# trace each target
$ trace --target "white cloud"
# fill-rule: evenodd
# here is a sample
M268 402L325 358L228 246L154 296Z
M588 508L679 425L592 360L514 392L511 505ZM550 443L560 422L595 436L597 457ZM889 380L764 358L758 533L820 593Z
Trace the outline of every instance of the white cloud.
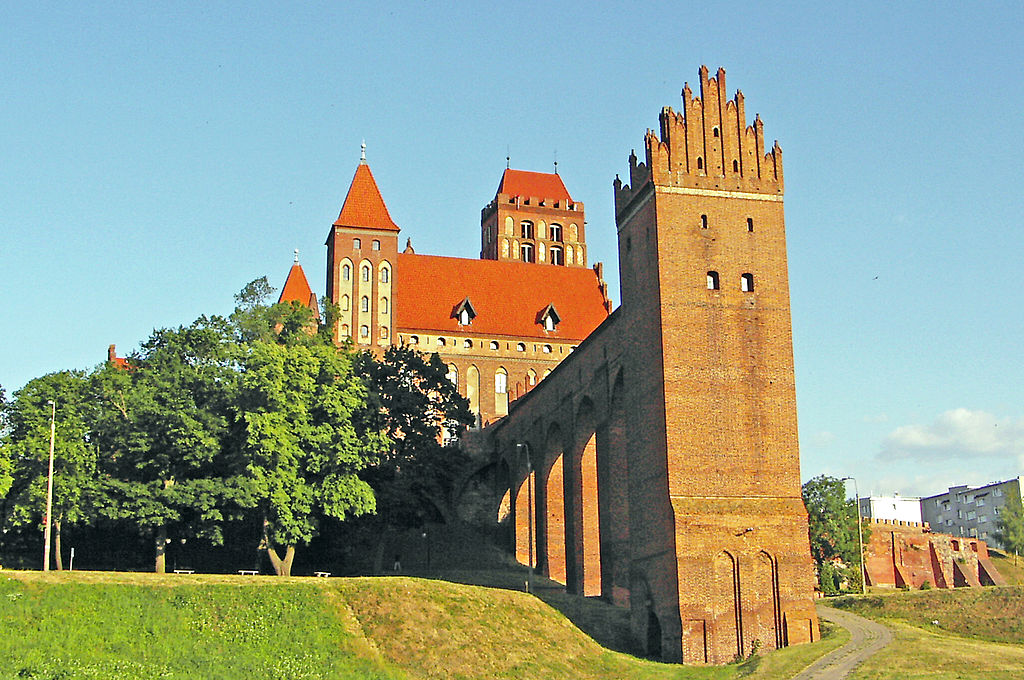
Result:
M906 425L898 427L885 438L879 457L883 459L913 459L934 461L952 458L963 458L1011 456L1017 459L1018 463L1024 465L1024 419L999 418L987 412L958 408L943 413L930 425Z

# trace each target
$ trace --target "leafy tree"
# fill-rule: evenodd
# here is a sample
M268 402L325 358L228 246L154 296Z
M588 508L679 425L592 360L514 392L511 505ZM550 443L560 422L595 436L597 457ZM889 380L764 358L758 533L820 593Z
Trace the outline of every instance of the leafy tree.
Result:
M364 475L376 492L379 521L382 525L374 569L381 571L386 534L392 529L422 526L426 520L451 521L456 483L468 460L455 441L459 434L475 420L468 404L447 376L447 367L436 353L428 356L404 346L390 346L379 360L367 352L360 355L360 370L371 387L372 395L368 417L375 427L387 431L390 448Z
M1016 564L1017 557L1024 549L1024 505L1018 495L1011 494L1000 511L995 536L1004 550L1013 552Z
M802 488L803 499L808 513L808 523L811 552L818 572L821 589L826 593L837 592L844 580L859 591L861 586L860 552L858 538L858 512L856 501L847 499L844 481L831 476L821 475L805 483ZM862 527L864 541L868 539L868 527Z
M91 523L95 518L99 488L96 475L97 457L96 448L91 439L91 425L94 416L88 376L80 371L61 371L33 379L17 392L10 408L10 431L6 448L13 463L12 480L5 505L4 525L14 527L45 524L51 413L50 400L56 404L53 413L55 426L52 524L57 568L62 569L62 532L65 527Z
M287 344L259 341L245 345L240 358L241 382L237 416L242 432L240 444L246 463L246 479L252 506L257 508L263 521L262 549L266 551L277 575L289 575L297 546L308 543L317 533L321 514L341 520L375 511L374 491L357 475L382 449L386 440L381 433L359 427L354 415L363 410L367 395L365 386L353 372L351 355L326 344ZM283 558L278 551L279 547L286 549Z
M4 497L7 493L13 480L12 472L13 468L13 462L11 456L11 452L7 442L9 431L7 412L9 407L6 398L5 390L0 385L0 498Z
M131 358L128 371L109 363L96 374L95 388L98 400L104 407L98 422L98 438L104 452L103 462L107 503L102 510L107 518L128 522L144 532L152 532L155 546L155 571L163 573L169 528L219 544L222 539L221 526L228 512L245 493L238 481L238 467L224 455L230 427L230 408L237 390L233 327L220 317L202 317L188 327L157 330Z

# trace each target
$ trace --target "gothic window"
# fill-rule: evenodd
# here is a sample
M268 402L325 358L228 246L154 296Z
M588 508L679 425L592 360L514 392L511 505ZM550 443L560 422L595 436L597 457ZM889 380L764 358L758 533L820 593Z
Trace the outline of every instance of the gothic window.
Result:
M738 160L733 160L732 164L733 166L733 172L737 172L739 171Z
M526 348L525 344L521 342L517 343L516 347L517 351L521 352L525 352Z
M344 323L341 327L341 337L346 338L350 336L350 332L349 325Z
M523 243L520 245L520 249L521 259L525 262L534 262L534 248L532 244L528 243Z
M385 340L388 339L389 334L388 329L387 327L381 327L380 330L380 337Z
M371 249L375 251L379 251L380 249L380 241L378 240L373 240L371 245Z
M499 368L495 375L495 394L503 394L507 393L507 374L504 368Z
M741 292L754 292L754 282L753 275L749 273L744 273L741 277Z
M369 312L369 300L368 296L363 296L361 299L361 312Z
M562 231L562 226L556 223L552 223L549 228L549 237L551 241L560 242L563 240Z
M438 337L436 341L436 345L440 347L446 346L446 339L442 337Z
M362 281L366 282L370 282L370 275L371 271L369 266L364 266L362 269Z
M754 230L754 223L753 219L748 217L746 221L747 225L747 231L749 232L753 232Z
M349 309L350 300L348 295L343 295L341 299L341 307L342 311L348 311Z
M388 314L388 298L382 297L380 303L380 310L382 314Z
M707 229L708 227L708 218L706 214L702 214L700 217L701 221L701 225L702 229Z
M520 237L526 239L534 239L534 224L529 221L523 221L520 225Z
M347 264L342 266L342 279L346 281L351 280L351 266Z
M534 386L537 381L537 376L536 372L532 369L528 369L527 374L526 381L529 386Z
M547 344L543 345L543 352L546 353L551 353L552 351L552 347L550 344Z
M492 350L498 350L499 348L499 343L496 341L491 341L489 344L489 348Z
M547 332L556 330L557 324L561 321L560 317L552 304L549 304L540 312L539 321Z
M719 290L719 276L718 272L714 271L707 271L707 288L710 290Z
M472 348L473 346L473 341L470 339L465 339L463 342L463 347L466 348Z
M716 138L720 137L720 132L718 126L714 126L713 129L713 136Z
M697 169L699 170L703 170L704 166L702 157L697 156Z
M565 264L563 256L563 252L561 248L557 246L551 246L549 250L549 260L551 264L558 265L563 265Z
M462 309L459 315L459 323L462 325L469 325L471 321L470 312L469 314L469 309Z
M363 326L360 326L360 337L363 338L368 338L369 336L369 326L365 325L361 325Z
M565 260L566 264L571 265L574 263L574 251L572 246L566 246L565 251Z
M381 269L380 275L380 279L382 283L388 283L390 278L390 270L386 267Z

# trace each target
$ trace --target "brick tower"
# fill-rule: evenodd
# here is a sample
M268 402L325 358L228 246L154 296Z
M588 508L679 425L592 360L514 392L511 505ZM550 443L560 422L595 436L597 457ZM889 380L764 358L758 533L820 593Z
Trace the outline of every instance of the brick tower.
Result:
M650 367L626 385L632 449L645 452L629 460L629 493L634 629L655 640L660 635L665 661L680 657L688 663L723 663L756 651L819 638L811 596L813 587L806 518L800 487L794 374L783 207L782 153L777 143L766 149L760 118L747 126L742 93L726 99L724 69L712 77L701 67L699 99L685 86L682 112L662 109L659 134L647 131L645 164L631 154L629 185L614 182L621 279L623 337L633 338L627 349L627 364Z
M506 169L501 179L495 199L481 210L481 259L518 261L582 267L586 266L584 203L573 201L559 175L553 174Z
M327 298L339 307L340 315L333 333L340 342L350 337L357 348L388 347L393 335L393 283L399 228L392 220L366 160L364 144L362 156L338 218L332 226L327 239Z

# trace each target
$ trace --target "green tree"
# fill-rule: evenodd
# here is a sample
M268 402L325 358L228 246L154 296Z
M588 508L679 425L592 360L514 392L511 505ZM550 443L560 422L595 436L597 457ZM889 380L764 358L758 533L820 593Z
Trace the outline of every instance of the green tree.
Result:
M240 359L241 383L237 417L242 433L240 447L246 463L246 477L251 505L259 511L264 526L260 549L265 550L277 575L290 575L297 546L307 544L317 533L321 515L341 520L375 511L374 491L357 474L383 449L386 439L381 432L359 427L355 415L365 408L367 393L363 382L354 374L351 355L324 343L294 344L258 341L244 345Z
M110 519L126 522L153 536L155 549L155 571L162 573L166 567L165 553L169 532L206 539L217 545L222 541L221 527L230 509L235 508L245 492L238 479L239 465L225 454L231 422L231 407L237 391L234 327L220 317L202 317L188 327L157 330L131 358L128 371L109 363L96 374L95 387L98 402L104 405L97 428L106 488L104 514Z
M7 493L13 480L13 462L8 441L9 429L7 412L9 407L4 389L0 385L0 498L3 498Z
M808 524L811 552L818 572L821 589L826 593L836 593L844 581L849 583L851 589L861 590L860 552L858 538L858 512L855 499L847 499L845 481L822 474L805 483L802 488L803 499L808 513ZM864 541L868 539L868 527L862 526Z
M360 370L372 389L368 416L374 427L386 431L390 444L388 450L363 474L376 493L380 531L374 569L381 571L386 535L394 529L422 526L426 521L448 522L453 518L456 483L465 470L467 457L457 443L457 437L475 420L467 402L447 376L448 368L436 353L428 356L405 346L390 346L379 360L369 353L359 355Z
M1024 551L1024 505L1018 495L1010 494L1000 512L994 537L1007 552L1013 552L1016 564L1017 556Z
M53 412L55 427L52 526L57 570L63 569L62 540L64 527L90 524L95 518L98 504L97 461L96 447L91 440L94 411L87 374L80 371L61 371L33 379L17 392L9 411L8 456L13 462L12 478L5 505L4 525L14 527L45 524L45 515L50 438L51 400L56 404Z

